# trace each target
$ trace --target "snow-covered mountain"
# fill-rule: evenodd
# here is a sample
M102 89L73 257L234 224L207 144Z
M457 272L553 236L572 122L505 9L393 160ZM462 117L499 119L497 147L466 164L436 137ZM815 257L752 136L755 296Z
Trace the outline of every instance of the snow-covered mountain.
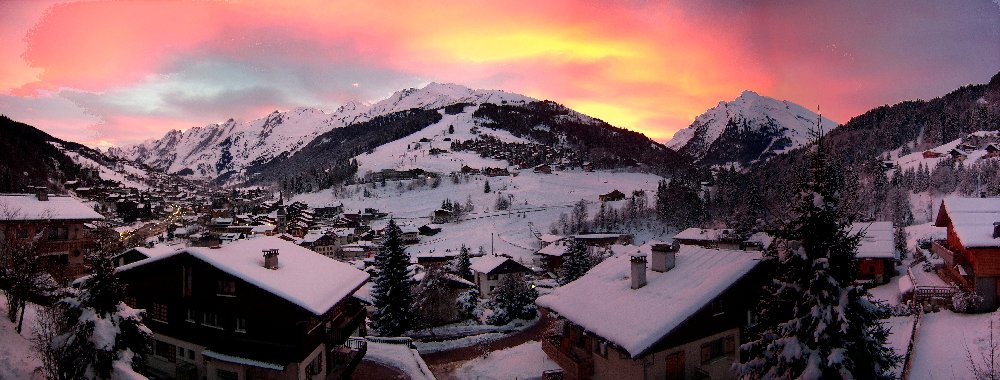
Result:
M738 98L729 102L721 102L696 118L690 126L677 132L665 145L703 164L712 165L734 163L744 166L801 146L808 142L810 130L815 126L818 115L799 105L788 101L781 101L761 95L751 91L744 91ZM824 131L828 132L838 126L836 122L823 118L822 123Z
M522 95L496 90L477 90L458 85L432 83L420 89L412 88L399 91L387 98L372 104L353 102L346 103L330 114L314 108L301 108L283 112L276 111L265 117L247 122L231 119L222 123L192 128L186 131L172 130L160 139L150 140L137 145L108 150L110 155L140 162L169 173L177 173L205 179L216 179L243 175L247 167L268 162L276 158L289 156L301 149L318 136L333 129L369 120L375 117L414 108L433 109L457 103L480 104L484 103L507 104L527 103L536 100Z

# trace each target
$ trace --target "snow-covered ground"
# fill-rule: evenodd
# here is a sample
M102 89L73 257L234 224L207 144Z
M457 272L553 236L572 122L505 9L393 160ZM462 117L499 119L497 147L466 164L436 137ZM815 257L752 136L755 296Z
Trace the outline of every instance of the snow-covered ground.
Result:
M890 334L887 343L901 357L905 356L908 344L912 334L912 326L915 316L895 316L883 321L890 330ZM901 363L895 370L897 376L902 373L903 367L903 363Z
M420 380L424 379L433 380L434 376L416 350L410 348L404 344L396 344L378 343L369 341L367 345L367 351L363 360L375 362L392 367L404 372L413 380Z
M542 372L548 370L559 369L559 366L542 351L540 341L531 341L521 345L490 353L488 357L470 360L456 370L455 374L457 378L482 380L493 379L497 380L518 379L537 379L541 377Z
M974 379L968 358L969 351L977 361L982 359L981 355L989 355L988 344L992 324L994 339L1000 341L1000 317L997 313L977 314L958 314L946 310L941 312L925 314L922 319L912 362L911 379Z
M23 328L21 334L17 334L15 330L16 325L7 319L7 304L6 295L0 292L0 379L44 379L41 368L42 364L34 352L29 339L34 330L33 326L37 317L37 310L35 304L29 304L25 312Z

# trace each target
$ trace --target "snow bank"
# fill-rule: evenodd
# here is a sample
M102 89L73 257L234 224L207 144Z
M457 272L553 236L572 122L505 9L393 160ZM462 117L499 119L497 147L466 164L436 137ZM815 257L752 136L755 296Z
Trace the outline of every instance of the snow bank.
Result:
M540 378L543 371L559 369L559 365L554 362L542 351L540 341L531 341L521 345L490 353L487 358L477 358L467 362L456 370L454 374L457 378L468 379L494 380L535 379Z

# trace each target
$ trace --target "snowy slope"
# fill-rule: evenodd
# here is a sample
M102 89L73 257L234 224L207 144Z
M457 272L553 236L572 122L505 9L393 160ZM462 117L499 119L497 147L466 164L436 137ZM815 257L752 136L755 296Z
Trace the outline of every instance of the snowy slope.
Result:
M524 96L495 90L474 90L459 85L432 83L419 90L412 88L396 92L388 98L370 105L357 102L346 103L331 114L317 109L303 108L282 112L275 111L266 117L246 122L231 119L223 123L192 128L186 131L170 131L161 139L147 141L138 145L109 150L112 155L138 161L171 173L187 173L199 178L214 179L224 175L242 175L248 166L268 161L283 155L290 155L302 148L319 135L332 129L372 119L377 116L414 108L434 109L461 102L480 104L485 102L504 103L521 103L535 100Z
M964 143L976 148L966 152L966 157L961 161L964 165L969 166L983 159L992 159L987 154L985 148L986 144L996 141L1000 141L1000 132L982 131L969 134L969 137L956 139L936 147L922 151L915 152L900 156L892 161L899 166L903 170L916 169L922 164L926 167L932 169L940 162L950 158L949 153ZM938 153L942 155L941 157L924 157L924 152L928 151ZM898 154L898 150L891 153L894 155ZM979 143L975 143L978 139ZM975 138L975 140L969 138Z
M818 115L799 105L788 101L781 101L761 95L751 91L744 91L738 98L729 102L722 102L697 117L690 126L677 132L671 140L664 145L693 158L711 164L722 164L732 162L746 164L759 160L764 160L771 156L802 146L808 142L810 129L815 126ZM837 127L837 123L823 117L823 129L827 132Z

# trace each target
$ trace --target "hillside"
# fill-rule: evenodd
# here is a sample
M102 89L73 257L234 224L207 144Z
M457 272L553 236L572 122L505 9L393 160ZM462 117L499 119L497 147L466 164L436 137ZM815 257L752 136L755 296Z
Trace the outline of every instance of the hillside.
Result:
M25 186L44 186L61 187L63 182L67 180L94 176L89 172L63 153L61 148L72 149L82 155L96 156L101 154L78 144L64 141L54 137L32 126L12 120L4 116L0 116L0 133L3 137L0 141L0 192L24 191Z
M774 156L802 146L808 142L810 129L816 124L818 115L801 106L786 100L782 101L760 95L751 91L745 91L731 102L722 102L697 117L690 126L677 132L666 146L706 166L735 163L742 167L758 162L762 162ZM837 123L823 118L823 130L830 131L837 127Z

